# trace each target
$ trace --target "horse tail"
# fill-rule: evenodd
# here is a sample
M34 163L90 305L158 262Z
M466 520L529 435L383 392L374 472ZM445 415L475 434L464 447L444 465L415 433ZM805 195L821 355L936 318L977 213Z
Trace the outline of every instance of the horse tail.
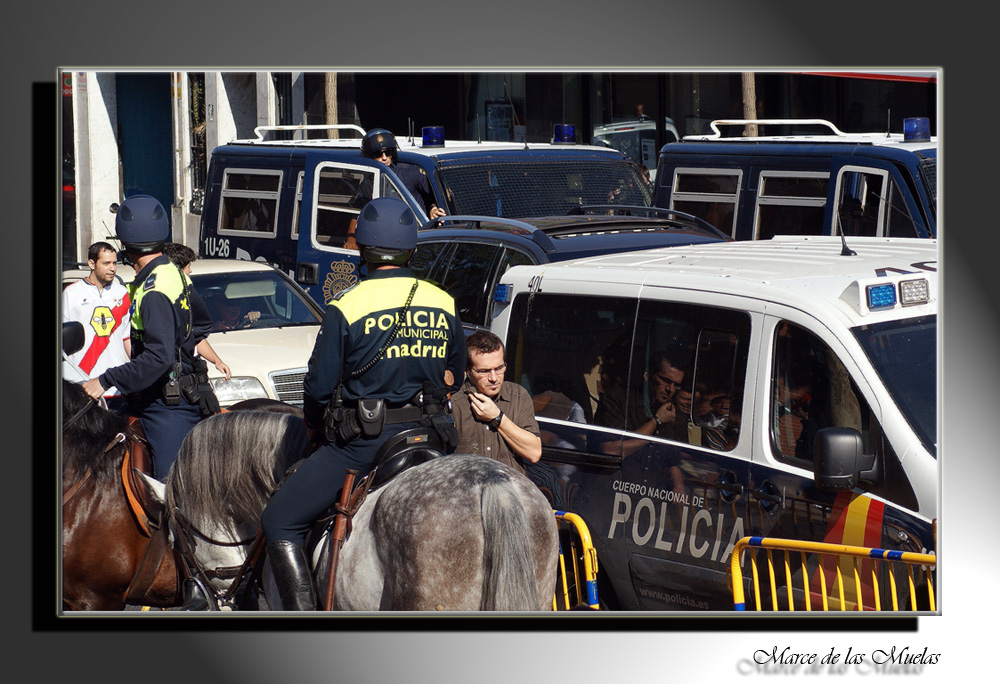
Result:
M483 584L481 611L537 610L537 589L531 550L528 519L514 484L506 473L494 472L482 486L481 507L484 533Z

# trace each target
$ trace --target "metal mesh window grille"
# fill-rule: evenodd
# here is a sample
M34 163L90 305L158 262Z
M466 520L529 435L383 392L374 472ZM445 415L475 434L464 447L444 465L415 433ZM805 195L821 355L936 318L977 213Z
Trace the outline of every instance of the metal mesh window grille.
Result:
M651 197L643 182L628 161L570 160L534 160L522 162L503 161L447 165L439 168L438 173L451 205L451 213L515 218L533 216L560 215L577 206L593 204L650 205Z

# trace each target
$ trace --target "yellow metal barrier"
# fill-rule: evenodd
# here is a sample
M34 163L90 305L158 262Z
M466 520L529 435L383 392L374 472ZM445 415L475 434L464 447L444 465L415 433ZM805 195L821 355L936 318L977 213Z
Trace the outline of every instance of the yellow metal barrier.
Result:
M936 555L824 543L761 537L744 537L735 544L730 563L729 580L733 592L734 610L747 611L744 595L742 564L743 552L749 550L750 566L755 610L762 610L762 588L759 580L758 556L766 556L770 605L769 610L795 610L793 574L799 574L800 608L805 610L882 611L879 583L880 572L884 572L888 579L892 611L899 611L897 575L905 573L903 588L908 591L909 610L917 611L918 594L922 596L925 590L916 586L919 581L926 582L927 605L919 609L935 611L935 597L931 573L936 566ZM781 552L783 577L775 572L775 551ZM814 597L821 607L814 608ZM785 601L778 600L783 593Z
M570 610L576 608L584 608L599 609L597 585L597 554L592 544L589 530L581 517L575 514L558 510L554 510L559 530L559 565L556 589L553 598L553 610ZM564 540L568 540L568 549L564 547Z

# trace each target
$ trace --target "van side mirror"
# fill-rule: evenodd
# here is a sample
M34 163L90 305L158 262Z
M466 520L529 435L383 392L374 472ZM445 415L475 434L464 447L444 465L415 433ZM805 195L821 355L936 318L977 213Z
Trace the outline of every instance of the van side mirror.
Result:
M62 349L67 355L71 355L79 351L83 348L85 341L85 336L83 324L78 321L62 322Z
M814 476L816 484L819 488L827 490L851 490L858 486L859 481L873 484L877 481L876 458L874 454L867 455L863 453L863 442L861 434L854 428L831 427L820 429L815 436L814 445Z

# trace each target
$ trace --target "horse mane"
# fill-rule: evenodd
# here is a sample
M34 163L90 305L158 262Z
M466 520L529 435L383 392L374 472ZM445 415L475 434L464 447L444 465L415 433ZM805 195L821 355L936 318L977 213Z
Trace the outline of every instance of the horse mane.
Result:
M62 472L64 485L77 480L89 468L96 479L106 482L118 478L121 450L117 448L105 453L104 449L118 433L126 433L128 422L126 418L103 408L91 399L80 385L64 379L62 383ZM65 427L65 422L70 420L89 403L93 405L69 425Z
M269 497L289 466L306 455L308 443L306 430L302 420L284 412L248 410L241 410L217 414L200 421L184 439L175 462L166 476L166 507L171 517L180 512L195 525L209 521L222 525L229 523L256 528L260 526L260 516Z

